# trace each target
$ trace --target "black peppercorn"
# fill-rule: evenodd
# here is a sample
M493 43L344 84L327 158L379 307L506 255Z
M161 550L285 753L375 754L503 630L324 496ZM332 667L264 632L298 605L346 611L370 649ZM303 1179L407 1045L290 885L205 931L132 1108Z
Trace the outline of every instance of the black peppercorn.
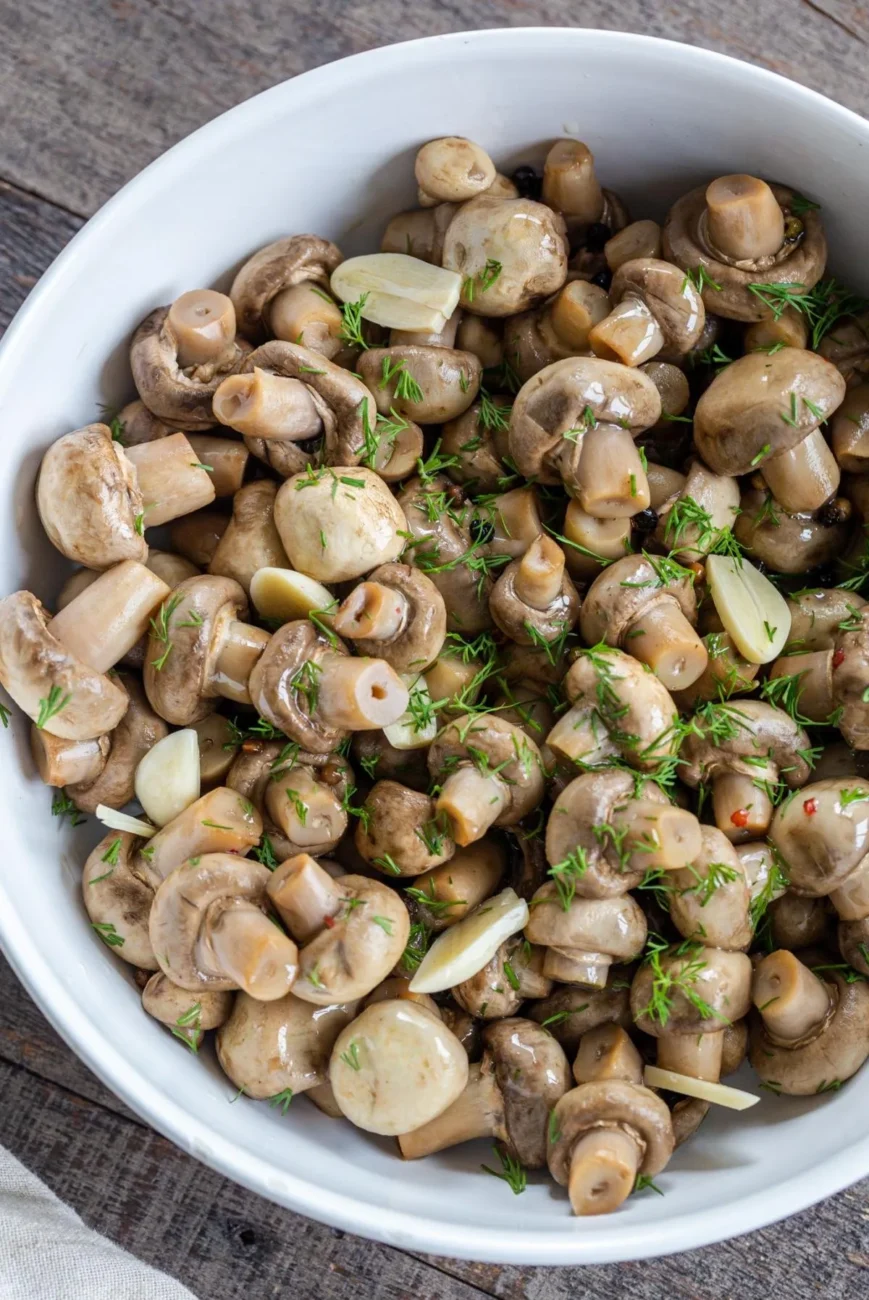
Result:
M542 179L531 165L523 164L516 168L512 175L512 179L521 197L538 200L542 192Z
M819 509L816 515L817 521L825 527L832 527L847 522L851 514L851 503L845 498L836 498L826 503Z
M638 513L632 517L632 524L637 531L643 534L649 534L653 532L657 526L659 517L655 510L650 507Z
M612 236L612 231L610 227L604 223L593 223L587 230L584 243L586 249L591 252L601 252L608 241Z
M608 291L612 281L612 272L606 269L592 277L591 283L596 285Z
M470 533L472 538L475 543L482 544L488 543L494 537L495 531L493 524L489 521L482 518L473 518L470 523Z

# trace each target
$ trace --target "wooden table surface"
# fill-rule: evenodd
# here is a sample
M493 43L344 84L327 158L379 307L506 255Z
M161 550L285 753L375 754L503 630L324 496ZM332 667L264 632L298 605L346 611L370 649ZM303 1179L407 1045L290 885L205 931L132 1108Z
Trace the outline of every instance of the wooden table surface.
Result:
M836 0L484 0L137 0L0 0L0 329L5 326L37 278L85 219L141 168L187 133L242 99L310 67L382 44L434 33L498 26L573 25L644 32L716 49L773 69L868 114L869 7ZM854 1300L869 1295L869 1180L786 1222L729 1243L657 1261L581 1269L501 1267L420 1256L364 1241L290 1214L224 1180L151 1131L106 1090L59 1040L0 958L0 1140L97 1228L144 1260L177 1276L204 1300L262 1300L266 1297L470 1300L481 1293L507 1300L662 1300L759 1300L772 1297Z

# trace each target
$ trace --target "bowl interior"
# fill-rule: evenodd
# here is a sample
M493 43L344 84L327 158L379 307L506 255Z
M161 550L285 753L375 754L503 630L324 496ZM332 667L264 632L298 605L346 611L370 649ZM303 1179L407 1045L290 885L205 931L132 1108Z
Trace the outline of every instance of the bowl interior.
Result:
M671 200L699 181L730 171L750 171L792 184L823 205L834 267L857 288L867 289L864 213L869 209L868 125L844 109L764 72L694 48L612 33L548 29L439 37L361 55L273 89L203 129L144 172L85 228L32 295L0 352L0 392L5 448L0 471L0 590L29 587L51 603L66 568L43 538L32 501L39 455L52 440L132 396L125 341L143 315L189 287L226 284L231 271L256 248L283 234L310 231L331 237L349 254L374 249L387 217L414 202L412 159L420 141L452 132L483 142L504 171L524 160L539 161L553 136L578 135L592 146L604 184L624 195L635 216L662 216ZM667 1196L637 1195L618 1216L582 1222L570 1218L565 1196L536 1174L521 1199L480 1170L492 1149L477 1143L422 1163L401 1164L392 1145L325 1117L300 1097L286 1115L240 1098L210 1058L195 1060L141 1011L133 982L88 926L80 901L80 867L97 831L59 829L29 756L26 721L17 712L3 740L7 756L0 798L8 864L0 882L0 935L12 963L59 1029L109 1085L179 1145L271 1198L345 1228L435 1253L534 1263L606 1261L693 1247L768 1222L844 1185L869 1170L869 1075L837 1093L806 1101L771 1098L743 1116L717 1110L659 1180Z

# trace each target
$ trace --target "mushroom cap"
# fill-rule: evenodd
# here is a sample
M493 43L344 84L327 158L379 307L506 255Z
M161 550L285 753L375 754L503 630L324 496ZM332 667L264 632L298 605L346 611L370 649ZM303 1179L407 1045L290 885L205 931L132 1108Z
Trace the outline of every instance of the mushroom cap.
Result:
M603 988L588 988L572 985L557 986L550 995L541 1000L527 1003L523 1010L527 1016L546 1026L572 1059L584 1034L602 1024L615 1023L626 1029L633 1029L630 1003L631 969L613 964L608 972L607 985Z
M442 255L442 266L461 275L463 282L461 306L471 313L491 317L511 316L530 307L537 301L557 291L564 283L567 275L568 249L564 219L545 205L528 199L499 198L483 194L461 205L447 228ZM500 263L500 272L487 288L482 287L490 278L486 272L487 263Z
M861 382L869 372L869 341L867 341L866 329L869 324L869 313L862 313L838 322L835 329L831 330L821 341L818 351L826 359L832 362L844 377L849 386Z
M232 1010L234 997L231 992L220 991L199 993L195 1000L191 993L174 984L158 969L148 980L142 991L142 1005L147 1014L170 1028L174 1036L187 1044L193 1051L197 1052L205 1031L217 1028L226 1021Z
M684 1097L673 1105L671 1115L674 1137L674 1144L676 1148L680 1146L695 1134L708 1113L711 1103L694 1098Z
M639 905L629 893L601 898L574 896L566 911L562 906L555 881L548 881L537 890L530 904L531 914L524 933L532 944L589 953L603 954L621 962L632 962L642 952L647 936L647 925L645 915Z
M753 934L750 913L751 896L745 865L735 848L723 833L715 827L703 825L701 829L702 847L700 856L688 867L672 873L667 877L673 888L668 898L671 918L681 934L688 938L701 933L709 946L735 950L748 950Z
M850 983L836 969L816 972L833 995L833 1008L822 1028L812 1038L787 1047L770 1037L759 1014L751 1015L749 1060L763 1082L777 1085L786 1095L813 1095L823 1090L824 1086L845 1081L857 1072L869 1056L869 983L861 979Z
M236 315L238 332L256 344L270 335L269 311L271 302L279 293L298 284L311 282L327 291L331 274L344 259L340 251L332 242L314 235L296 235L279 239L259 250L245 262L235 276L230 292Z
M318 719L316 707L312 710L310 696L293 685L293 679L307 663L317 664L325 654L348 654L345 646L336 640L334 647L308 620L296 620L285 624L274 633L251 673L248 686L252 702L259 714L311 754L325 754L335 750L347 734L344 730L330 727Z
M128 708L128 695L108 675L96 672L69 653L48 629L49 615L37 598L27 591L19 591L0 600L0 682L15 702L34 722L40 717L44 703L56 709L45 721L44 728L50 735L66 740L84 740L96 738L115 729Z
M249 595L252 578L258 569L266 567L290 568L290 564L274 522L274 508L278 487L273 481L262 479L248 483L233 495L231 521L223 534L209 563L209 574L235 579Z
M751 353L724 367L701 396L694 414L694 438L701 457L716 473L727 475L749 474L768 459L795 447L824 422L842 402L845 394L845 382L835 367L813 352L787 347L774 354Z
M52 544L69 559L90 569L105 570L125 560L147 561L148 545L134 525L145 509L134 468L105 424L94 423L61 437L51 445L42 459L36 489L36 500L41 522Z
M435 815L433 801L429 795L409 788L391 780L377 780L364 802L369 815L357 821L355 835L355 845L364 861L377 866L377 860L388 856L400 870L400 876L415 876L451 859L456 849L449 835L437 827L441 847L439 852L433 852L420 831L428 823L434 823Z
M583 639L592 646L602 642L616 647L636 619L664 602L674 602L691 625L696 624L696 599L692 572L688 570L674 580L666 580L658 558L632 554L615 561L602 570L587 591L580 615L580 625Z
M169 435L174 431L172 427L164 423L148 409L142 401L138 399L129 403L120 410L117 416L121 429L123 446L133 446L152 441Z
M768 913L770 920L770 934L774 948L795 951L808 946L830 946L832 923L835 915L826 900L802 896L788 889L783 895L770 903ZM843 951L843 955L854 964L853 955L850 959Z
M630 1000L633 1017L638 1028L655 1037L708 1033L723 1029L727 1023L743 1018L749 1011L752 968L751 959L744 953L708 947L698 943L687 948L684 943L659 955L660 967L666 977L674 981L666 993L666 1012L664 1020L650 1011L655 976L652 962L646 960L637 970L631 987ZM691 999L702 999L708 1009L707 1015Z
M344 799L353 778L352 771L344 759L332 754L310 753L301 749L282 759L287 747L279 741L247 743L234 759L227 775L225 784L253 803L263 819L263 832L271 843L273 852L279 863L302 852L309 852L308 847L294 843L270 817L265 798L266 792L274 779L297 768L309 769L316 780L324 768L328 768L329 780L323 782L332 788L338 799Z
M482 376L482 365L474 353L447 347L405 344L384 348L373 348L364 352L358 361L359 373L367 384L382 416L393 410L419 424L437 424L458 418L471 406L478 394ZM421 400L413 400L408 396L401 396L395 391L403 374L410 374L422 392Z
M139 679L127 673L120 673L111 680L124 690L128 697L128 707L123 717L108 738L110 746L104 767L93 782L67 785L66 792L83 812L94 813L99 804L118 809L122 808L134 798L134 785L136 769L143 756L168 734L168 726L149 706Z
M458 762L472 761L475 757L486 765L486 770L498 769L498 774L505 783L507 801L503 810L493 824L497 826L512 826L542 801L545 785L543 764L538 746L517 727L494 714L488 714L474 720L468 715L464 715L443 728L429 748L429 769L433 779L439 780ZM485 755L485 761L478 756Z
M560 1044L534 1021L512 1016L486 1026L482 1034L486 1052L493 1060L495 1078L503 1099L508 1144L523 1166L533 1169L546 1167L546 1139L550 1112L571 1086L570 1066Z
M667 508L658 511L659 523L654 535L657 542L681 563L688 563L700 559L712 549L718 534L722 529L732 528L740 513L740 491L738 481L734 478L713 473L698 458L691 463L684 484L678 496L673 497ZM688 499L707 512L709 518L702 526L697 523L669 522L673 506L679 501Z
M868 787L859 777L849 778L830 778L805 785L797 797L777 807L769 832L771 842L782 856L792 886L809 897L824 897L839 888L861 866L869 848L869 798L847 798Z
M733 527L734 534L750 555L761 561L775 573L803 573L827 564L845 552L851 529L848 523L825 524L811 513L788 514L767 492L750 487L742 493L740 513Z
M858 920L840 921L838 928L838 945L844 960L863 975L869 976L869 916Z
M537 645L541 636L548 641L556 640L576 623L580 609L580 598L567 571L563 572L560 591L555 600L544 610L532 608L516 593L516 580L522 560L515 559L502 570L494 585L490 597L490 609L494 621L503 633L518 644Z
M499 945L491 960L474 975L454 986L451 993L458 1005L477 1020L484 1022L497 1022L516 1014L526 999L547 996L554 982L541 974L545 951L526 942L520 932ZM513 974L512 979L508 974L508 966Z
M631 774L617 769L584 772L567 784L557 797L547 822L545 842L547 861L552 865L562 862L572 851L583 850L589 867L574 881L578 897L593 899L607 899L617 897L636 887L646 873L642 864L634 870L620 859L612 838L601 833L601 827L612 824L614 810L635 797L635 779ZM645 800L666 805L670 802L659 786L651 781L645 783L640 796ZM554 938L543 941L555 945Z
M470 552L481 553L471 537L467 512L438 508L443 499L439 494L449 491L452 485L444 475L436 475L424 483L419 477L406 481L397 497L398 504L405 515L405 525L415 541L424 542L423 546L413 546L409 556L415 565L432 563L440 570L431 573L431 579L444 599L448 630L471 636L490 627L492 622L487 601L493 582L485 572L478 573L462 561Z
M233 620L246 617L247 599L242 587L231 578L205 575L188 579L179 584L164 604L172 652L164 659L167 644L152 627L143 672L145 691L152 706L159 715L174 725L186 727L204 718L216 708L217 692L211 693L210 682L221 631ZM162 660L162 668L154 667ZM167 613L174 605L174 613Z
M556 1104L548 1141L548 1166L553 1177L560 1186L568 1186L571 1160L575 1144L590 1130L605 1127L626 1129L639 1136L643 1151L639 1172L649 1176L657 1174L666 1166L673 1151L674 1139L670 1112L665 1102L653 1091L641 1085L622 1080L612 1080L586 1083L567 1091Z
M168 874L156 890L149 918L150 939L159 967L174 984L191 991L227 991L238 987L231 979L204 968L200 959L201 952L208 949L208 929L213 916L241 901L253 904L265 912L267 900L266 888L270 875L269 871L255 862L230 853L212 853L188 860Z
M356 578L383 564L397 559L406 541L399 533L407 531L407 521L400 505L377 474L361 467L352 465L293 475L280 487L275 504L275 522L285 549L294 568L323 583L332 583ZM321 544L324 535L327 540L326 548Z
M87 857L83 871L82 882L83 901L93 927L115 954L133 966L150 971L159 969L149 934L149 917L155 892L131 870L130 861L138 842L134 836L124 832L109 831ZM116 855L117 862L108 860Z
M748 322L764 320L770 316L769 307L748 288L749 284L792 285L809 290L821 279L826 265L827 249L820 214L812 209L798 214L805 231L797 244L786 243L772 258L763 258L756 262L730 263L707 245L702 233L705 222L707 183L681 197L669 212L663 230L663 255L686 271L702 268L719 289L704 286L703 299L707 310L719 316ZM795 191L773 182L770 187L785 213L790 213Z
M840 638L840 624L863 618L862 611L866 606L866 600L861 596L845 588L813 587L788 596L787 601L791 616L791 624L787 647L806 652L830 649L835 647Z
M869 612L862 609L848 616L852 624L856 620L857 626L838 633L832 673L834 705L844 708L838 725L845 742L859 750L869 750L869 701L865 700L866 688L869 683Z
M390 779L416 790L425 791L429 783L427 763L427 751L423 749L400 750L391 745L382 731L363 731L352 733L352 756L366 772L365 762L372 769L370 775L377 779Z
M295 1095L327 1082L330 1055L336 1038L356 1013L356 1002L318 1006L302 1000L291 993L270 1003L255 999L242 991L236 994L232 1012L216 1036L217 1057L224 1072L249 1098L267 1099L289 1090Z
M238 368L249 348L237 340L219 362L208 367L200 366L189 374L179 366L177 341L170 317L170 307L164 306L153 310L137 327L130 344L130 364L139 397L150 411L175 431L210 429L215 423L211 403L213 395L222 380Z
M510 454L520 474L544 484L558 484L562 477L553 463L554 456L562 447L565 435L581 426L590 410L595 422L625 427L635 436L654 425L661 416L661 401L659 391L648 375L638 369L593 357L573 357L548 365L525 383L516 397L511 415L509 441Z
M491 400L496 408L503 411L503 415L494 417L495 421L503 422L504 427L487 428L481 421L482 402L477 401L461 416L445 425L442 434L442 450L445 455L455 457L457 462L447 467L447 473L454 482L472 486L476 493L495 493L508 472L501 457L508 452L507 424L510 402L508 398L497 395Z
M359 654L382 658L397 672L402 673L423 671L433 663L442 649L446 634L446 609L443 597L433 581L418 569L406 564L392 562L381 566L368 575L368 580L399 592L408 603L407 616L401 628L391 640L381 640L374 638L356 638L355 646Z
M726 705L726 716L737 730L733 736L718 741L709 735L687 734L682 747L683 764L679 772L680 779L693 788L723 772L739 773L753 779L765 779L768 773L757 761L762 756L774 777L781 776L792 790L798 788L808 780L811 769L804 756L809 747L809 740L805 731L784 711L759 700L740 700Z
M664 345L669 354L683 355L694 347L702 334L705 323L705 308L701 297L690 278L670 262L650 257L641 257L622 263L615 272L610 289L610 296L614 304L625 298L640 298L654 317L665 341Z
M355 903L352 908L342 907L325 928L300 950L299 973L294 989L297 996L316 1005L323 1006L362 998L387 977L402 955L409 937L410 921L405 904L397 893L381 882L356 875L345 875L337 878L337 884Z
M252 373L256 368L285 378L300 380L305 384L323 423L324 435L322 450L315 455L307 449L308 443L279 442L279 452L286 464L281 470L285 477L303 470L312 460L330 465L356 466L366 451L365 429L374 430L376 418L375 402L364 382L349 370L330 361L321 354L298 344L274 340L264 344L248 355L239 369L239 373ZM261 459L268 459L259 447L263 439L245 438L246 444Z

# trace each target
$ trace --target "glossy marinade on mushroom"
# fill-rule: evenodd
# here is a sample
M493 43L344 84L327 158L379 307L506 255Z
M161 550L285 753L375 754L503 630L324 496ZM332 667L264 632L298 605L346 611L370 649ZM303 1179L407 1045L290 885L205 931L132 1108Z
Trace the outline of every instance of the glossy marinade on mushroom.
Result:
M168 304L156 298L129 343L130 390L118 413L86 411L44 451L35 486L37 513L54 548L74 565L59 590L17 591L0 601L0 684L25 716L33 769L52 790L51 812L81 827L83 912L141 991L143 1010L193 1054L210 1049L238 1092L302 1123L345 1119L364 1132L397 1139L396 1157L416 1160L480 1138L496 1144L479 1171L481 1196L518 1192L551 1176L575 1215L611 1213L657 1180L715 1105L737 1112L759 1101L746 1061L767 1094L835 1094L869 1058L869 303L828 273L822 202L803 193L811 178L726 174L630 212L583 140L546 141L507 176L479 141L450 136L421 142L411 178L418 205L391 217L377 247L348 258L325 234L290 232L240 254L228 293L192 286Z

